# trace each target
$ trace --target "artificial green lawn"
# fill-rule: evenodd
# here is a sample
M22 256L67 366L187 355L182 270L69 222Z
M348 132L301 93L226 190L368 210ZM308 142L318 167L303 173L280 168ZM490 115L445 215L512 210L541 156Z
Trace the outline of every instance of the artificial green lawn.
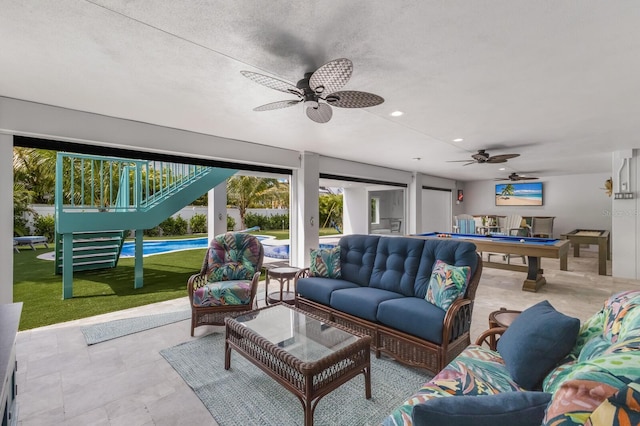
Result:
M134 258L120 259L117 267L113 269L74 272L73 299L62 300L62 276L54 274L54 262L36 258L41 254L53 251L52 247L37 246L36 251L21 247L20 253L14 253L13 280L14 302L24 302L19 330L24 330L168 300L187 296L186 285L189 276L200 271L206 249L195 249L145 257L143 261L144 273L144 286L140 289L134 289ZM263 235L271 235L281 239L289 239L289 235L288 231L260 231L255 233ZM329 235L337 233L331 228L320 229L320 235ZM199 237L197 235L179 237L184 238Z
M143 261L144 271L144 287L139 289L134 289L134 258L120 259L117 268L91 271L74 272L73 299L62 300L62 276L54 274L54 262L46 260L37 259L37 255L51 251L51 249L40 248L35 251L27 249L14 254L14 302L23 301L23 308L19 330L24 330L158 302L186 296L186 283L190 275L199 272L206 249L196 249L146 257Z

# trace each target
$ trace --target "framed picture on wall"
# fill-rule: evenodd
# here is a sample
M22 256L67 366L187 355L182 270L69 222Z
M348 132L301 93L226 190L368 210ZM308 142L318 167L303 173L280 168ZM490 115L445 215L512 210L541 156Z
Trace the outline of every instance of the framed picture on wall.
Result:
M495 202L496 206L543 206L543 186L541 182L536 182L534 183L519 183L497 184L495 186Z

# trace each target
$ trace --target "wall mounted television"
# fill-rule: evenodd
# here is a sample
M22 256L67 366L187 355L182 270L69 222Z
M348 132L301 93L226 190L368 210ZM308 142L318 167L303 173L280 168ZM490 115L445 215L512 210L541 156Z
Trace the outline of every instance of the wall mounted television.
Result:
M497 184L495 186L495 202L496 206L543 206L543 186L541 182L536 182L534 183L519 183Z

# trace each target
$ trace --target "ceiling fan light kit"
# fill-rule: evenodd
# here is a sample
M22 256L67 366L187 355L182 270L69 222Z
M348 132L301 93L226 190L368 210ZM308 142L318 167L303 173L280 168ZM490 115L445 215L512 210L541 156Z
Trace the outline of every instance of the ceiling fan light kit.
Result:
M329 62L319 68L314 72L306 73L303 79L299 80L295 86L287 82L261 74L248 71L241 71L241 74L257 83L269 88L291 94L296 95L299 99L280 101L267 104L254 108L254 111L265 111L284 108L303 103L307 117L318 123L327 123L331 118L333 112L331 106L343 108L363 108L378 105L384 102L384 98L371 93L355 91L338 91L350 80L353 69L353 64L349 59L341 58Z
M512 172L508 177L504 178L496 178L495 180L501 181L505 180L514 181L535 180L539 179L537 177L533 177L521 175L516 174L518 173Z
M464 166L475 164L482 164L487 163L491 164L508 162L507 160L518 157L521 154L503 154L499 155L491 156L487 153L485 149L481 149L476 153L471 155L472 160L453 160L447 162L465 162Z

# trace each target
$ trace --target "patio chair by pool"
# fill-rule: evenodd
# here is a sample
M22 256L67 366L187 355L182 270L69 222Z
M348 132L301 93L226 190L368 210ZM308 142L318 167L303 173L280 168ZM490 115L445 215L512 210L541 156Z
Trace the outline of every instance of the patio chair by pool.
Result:
M44 244L47 249L48 247L48 241L47 237L43 236L24 236L20 237L14 237L13 239L14 251L19 252L17 246L28 245L30 246L32 250L35 250L35 244Z
M191 276L188 281L188 295L190 300L192 313L191 336L193 336L195 328L202 325L224 325L224 317L240 315L244 312L252 310L255 303L257 288L264 256L264 249L260 241L253 235L237 232L230 232L216 236L211 242L199 273Z

